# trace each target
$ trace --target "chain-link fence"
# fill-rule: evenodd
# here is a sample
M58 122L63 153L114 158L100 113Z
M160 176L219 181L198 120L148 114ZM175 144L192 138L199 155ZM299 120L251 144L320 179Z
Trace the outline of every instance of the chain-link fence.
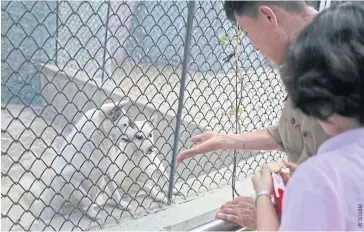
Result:
M181 150L191 147L190 137L207 130L225 133L240 133L264 128L277 122L285 95L276 72L261 54L254 52L248 40L226 18L221 1L92 1L88 2L70 1L2 1L1 95L2 107L2 178L2 230L88 230L167 207L167 202L182 201L188 197L231 183L233 177L244 178L261 163L278 159L282 154L278 152L222 151L197 156L176 166L175 157ZM127 103L121 99L130 99Z

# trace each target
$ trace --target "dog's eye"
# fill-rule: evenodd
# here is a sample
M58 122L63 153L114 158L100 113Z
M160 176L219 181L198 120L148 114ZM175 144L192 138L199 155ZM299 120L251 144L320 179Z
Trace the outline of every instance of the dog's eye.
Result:
M152 134L149 134L150 139L152 136Z
M129 125L127 124L123 124L124 127L127 127Z

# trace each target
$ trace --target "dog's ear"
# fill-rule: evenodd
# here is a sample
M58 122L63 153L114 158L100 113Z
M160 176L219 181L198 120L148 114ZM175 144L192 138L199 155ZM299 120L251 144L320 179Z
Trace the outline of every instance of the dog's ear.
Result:
M128 100L122 100L120 101L115 103L114 107L109 111L108 115L112 121L116 121L117 119L121 117L122 114L124 114L123 108L128 102Z
M127 105L129 101L128 99L123 99L125 100L120 100L119 102L115 102L115 105L121 108L125 107Z
M155 113L154 116L153 114L149 120L152 125L156 125L157 117L157 116Z

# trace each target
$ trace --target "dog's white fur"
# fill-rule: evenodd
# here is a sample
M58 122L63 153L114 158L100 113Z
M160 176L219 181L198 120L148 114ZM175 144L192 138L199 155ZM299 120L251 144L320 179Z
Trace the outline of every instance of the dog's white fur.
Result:
M47 218L51 218L56 212L62 212L66 202L70 202L74 206L85 212L93 219L99 218L97 211L95 210L97 193L100 191L99 185L100 181L107 180L109 190L113 193L112 197L120 208L127 209L128 203L122 200L117 185L113 180L114 175L118 172L110 157L114 157L117 151L116 146L124 140L130 141L136 134L135 126L123 110L128 101L124 100L116 103L110 103L102 105L100 109L94 109L87 111L85 115L76 123L75 127L67 137L62 147L61 151L52 164L53 173L49 175L45 175L44 181L46 185L51 186L52 190L48 189L37 196L41 199L42 204L34 204L35 209L30 211L39 211L43 210L42 214ZM44 210L42 209L47 205L54 209L48 208Z
M122 192L127 193L135 183L140 188L144 190L155 200L163 203L167 203L167 197L153 180L152 177L155 173L160 174L168 183L169 179L164 166L158 157L155 149L153 132L156 118L152 117L151 119L144 121L135 121L137 132L133 140L130 142L121 141L120 145L121 151L115 158L115 162L121 171L114 179ZM101 193L96 202L100 205L105 204L110 193L105 190L106 194ZM99 188L103 189L104 182ZM175 190L173 194L177 194Z

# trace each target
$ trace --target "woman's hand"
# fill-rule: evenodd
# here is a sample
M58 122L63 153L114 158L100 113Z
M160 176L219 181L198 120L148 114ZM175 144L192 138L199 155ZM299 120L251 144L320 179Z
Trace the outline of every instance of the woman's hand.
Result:
M271 171L268 165L266 164L265 163L262 167L261 171L256 174L252 179L255 191L258 192L263 191L261 190L266 190L270 192L272 192L273 188L273 182L271 174Z
M298 165L294 163L287 161L283 161L285 166L285 167L289 168L291 173L289 173L280 172L279 174L280 174L283 180L285 186L288 182L291 177L291 174L293 172L297 169Z

